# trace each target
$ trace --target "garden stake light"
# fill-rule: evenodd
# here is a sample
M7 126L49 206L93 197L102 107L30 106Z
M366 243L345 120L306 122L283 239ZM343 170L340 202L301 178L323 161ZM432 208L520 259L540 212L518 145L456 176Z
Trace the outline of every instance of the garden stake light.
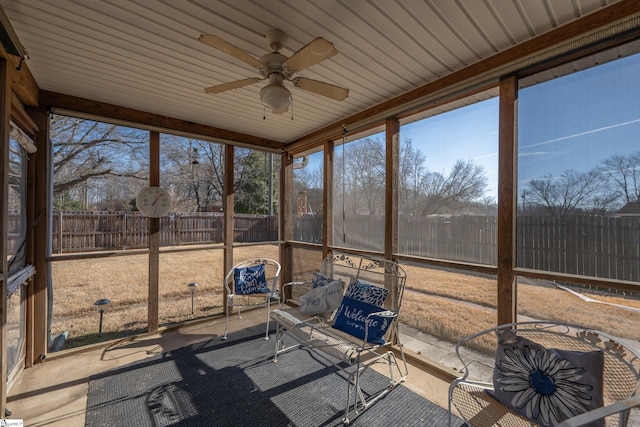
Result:
M194 282L187 284L191 292L191 300L192 316L194 313L194 297L197 290L198 285L199 287L198 283Z
M106 299L101 299L96 301L94 304L95 305L97 310L100 314L99 321L99 328L98 337L102 336L103 316L103 315L107 308L110 303L110 300L105 298Z

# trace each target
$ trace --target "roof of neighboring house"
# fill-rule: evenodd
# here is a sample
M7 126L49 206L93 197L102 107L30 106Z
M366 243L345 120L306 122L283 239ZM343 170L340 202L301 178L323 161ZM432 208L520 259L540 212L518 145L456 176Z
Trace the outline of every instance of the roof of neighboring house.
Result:
M640 201L635 201L637 202L629 202L618 211L619 214L634 215L640 215Z

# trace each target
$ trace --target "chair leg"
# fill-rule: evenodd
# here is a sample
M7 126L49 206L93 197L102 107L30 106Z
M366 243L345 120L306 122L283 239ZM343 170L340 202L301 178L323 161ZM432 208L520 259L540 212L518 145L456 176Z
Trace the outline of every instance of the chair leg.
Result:
M267 310L266 333L265 331L265 340L269 340L269 336L270 316L270 296L267 296L266 300Z
M230 307L231 303L230 296L227 296L227 298L225 302L225 315L226 313L225 320L225 331L223 336L222 339L225 340L227 339L228 329L229 323Z
M353 389L353 405L354 417L357 417L358 413L358 398L359 378L361 371L360 360L360 356L358 356L358 360L356 364L356 370L352 373L344 372L348 374L347 383L347 399L344 414L342 421L344 425L349 425L352 421L349 416L350 412L352 391Z
M225 340L227 339L229 320L229 308L227 307L226 315L225 328L224 334L222 338L221 339Z
M405 369L404 373L402 370L398 360L392 350L387 352L375 358L364 363L362 363L359 356L355 365L357 369L350 374L347 383L348 388L347 395L347 404L344 413L343 424L348 425L366 410L373 404L384 397L400 383L405 381L406 376L408 372L404 355L402 359ZM389 385L368 398L362 389L360 384L361 376L365 371L373 366L378 360L386 363L389 369ZM393 369L397 369L398 379Z
M277 363L277 359L280 341L279 326L279 325L280 324L276 323L276 329L275 333L276 337L275 347L274 356L272 360L273 363Z

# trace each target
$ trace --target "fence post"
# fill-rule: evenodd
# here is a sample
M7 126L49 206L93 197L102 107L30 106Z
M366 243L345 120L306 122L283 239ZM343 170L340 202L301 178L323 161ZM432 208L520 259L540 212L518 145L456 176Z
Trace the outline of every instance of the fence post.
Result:
M124 211L123 215L123 219L122 224L123 224L122 229L122 246L123 250L126 250L127 246L127 241L128 233L127 235L128 219L128 213Z
M60 254L62 253L63 241L63 215L62 211L60 211L58 217L59 217L58 228L58 253Z
M176 246L180 246L181 244L182 218L182 216L178 214L177 213L174 217L176 234Z

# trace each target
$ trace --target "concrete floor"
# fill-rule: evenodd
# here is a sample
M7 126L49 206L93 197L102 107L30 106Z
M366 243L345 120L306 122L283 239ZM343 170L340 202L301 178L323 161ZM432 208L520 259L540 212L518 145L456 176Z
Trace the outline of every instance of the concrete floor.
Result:
M9 392L7 400L7 408L12 411L11 419L23 419L25 427L49 426L72 427L84 427L89 376L164 352L222 335L224 331L224 318L217 318L151 334L119 340L97 348L79 350L67 350L50 355L44 362L23 371ZM447 392L452 371L431 369L429 361L407 347L406 353L415 357L409 357L409 374L405 385L412 390L444 408L447 408ZM264 311L257 310L252 312L243 313L242 320L235 317L230 321L230 333L264 321Z

